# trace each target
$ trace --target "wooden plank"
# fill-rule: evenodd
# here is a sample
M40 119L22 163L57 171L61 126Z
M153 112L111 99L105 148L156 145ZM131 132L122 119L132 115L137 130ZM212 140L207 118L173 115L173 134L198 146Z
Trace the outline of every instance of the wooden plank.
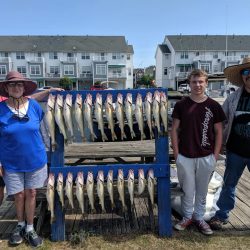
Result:
M142 156L153 157L155 154L155 145L154 140L146 140L142 141L134 141L112 142L98 142L78 143L74 143L69 145L65 147L65 158L78 158L82 159L89 158L89 159L102 158L126 157L131 156L131 157Z

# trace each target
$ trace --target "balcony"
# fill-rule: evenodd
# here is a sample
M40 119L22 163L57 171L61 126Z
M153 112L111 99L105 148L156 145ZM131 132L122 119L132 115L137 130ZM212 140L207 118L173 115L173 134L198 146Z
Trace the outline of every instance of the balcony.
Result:
M47 77L52 78L59 78L60 76L60 74L48 73L47 72Z
M194 63L196 61L212 61L213 60L213 56L211 55L200 55L193 58Z
M93 59L93 61L107 61L108 57L106 56L95 56L91 59Z
M187 77L190 72L176 72L176 77L184 79L187 78Z
M0 63L9 63L10 61L10 57L0 57Z
M93 74L89 73L82 73L81 75L80 73L80 78L88 78L88 79L93 77Z
M43 63L44 62L44 58L42 57L34 57L32 58L27 58L27 62L28 62L35 63L33 62L38 63Z
M126 78L126 74L124 73L109 73L108 76L110 78Z
M66 58L60 58L60 61L66 63L76 63L77 60L76 57L68 57Z

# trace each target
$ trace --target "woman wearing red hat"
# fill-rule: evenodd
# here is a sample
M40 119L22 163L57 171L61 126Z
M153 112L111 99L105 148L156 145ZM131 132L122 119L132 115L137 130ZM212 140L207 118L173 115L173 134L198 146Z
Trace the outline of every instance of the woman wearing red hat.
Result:
M46 184L47 176L47 157L45 148L40 131L40 123L43 118L43 112L39 104L34 100L27 97L33 93L37 87L36 83L23 77L19 72L12 71L7 74L5 81L0 82L0 95L8 99L0 103L0 158L2 166L0 166L0 176L3 176L5 182L8 195L14 195L18 224L12 234L9 241L10 245L19 245L25 237L33 247L42 246L42 240L36 233L33 226L33 222L36 202L36 188L42 187ZM43 92L38 98L44 98L48 93Z

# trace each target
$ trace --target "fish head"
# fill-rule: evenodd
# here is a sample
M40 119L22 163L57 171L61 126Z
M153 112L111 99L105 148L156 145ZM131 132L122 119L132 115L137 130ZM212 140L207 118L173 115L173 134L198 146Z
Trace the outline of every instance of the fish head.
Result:
M107 178L108 180L113 181L113 170L109 170Z
M91 106L92 106L92 95L89 93L86 95L85 104L87 104Z
M57 94L56 102L59 107L63 107L63 95Z
M54 109L55 105L55 96L51 94L50 93L48 99L47 104L47 108Z
M134 170L133 169L129 169L128 173L128 177L126 178L133 180L134 180Z
M102 182L104 182L104 175L103 171L99 170L101 171L98 171L97 181L98 180Z
M127 102L132 105L132 94L131 93L127 93L126 98L126 102Z
M160 92L159 91L155 91L154 94L154 100L156 100L159 104L160 102L160 97L161 99Z
M108 93L110 94L107 94L107 98L106 99L107 104L112 105L113 105L113 99L112 94Z
M67 181L71 183L73 182L73 174L70 172L68 172L67 177Z
M99 104L101 107L102 103L102 95L98 93L96 95L95 103Z
M118 169L118 177L119 179L123 179L124 178L123 174L123 170L122 169Z
M142 95L139 93L138 92L136 99L136 104L138 105L142 105Z
M66 104L71 107L72 105L72 95L71 94L67 94L65 100Z
M150 92L149 91L146 95L145 100L146 101L150 103L151 105L153 98L152 97L152 93Z
M143 169L139 169L138 172L138 177L144 179L145 178L144 175L144 170Z
M58 173L58 176L57 181L61 183L63 183L63 174L62 173Z
M154 178L154 173L153 169L149 169L148 173L148 177L151 178L155 179Z
M81 171L77 173L77 182L82 186L84 183L84 176L82 171Z
M53 173L50 173L48 179L48 185L53 187L55 182L55 177Z
M76 101L75 101L78 106L82 106L82 95L78 93L77 93L76 97Z
M87 182L91 183L95 182L94 181L93 173L92 172L88 172L87 178Z
M120 93L118 93L117 98L117 103L121 105L123 105L123 95Z
M167 101L166 95L165 92L161 92L160 95L160 101L166 103Z

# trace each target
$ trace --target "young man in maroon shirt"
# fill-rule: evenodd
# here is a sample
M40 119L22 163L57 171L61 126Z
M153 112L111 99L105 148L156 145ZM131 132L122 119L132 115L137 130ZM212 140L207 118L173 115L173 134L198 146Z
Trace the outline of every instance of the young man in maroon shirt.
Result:
M176 163L179 182L184 194L181 199L181 204L183 219L175 225L175 230L183 230L192 223L196 224L199 230L206 235L211 235L213 232L208 224L204 221L203 217L205 212L206 198L210 177L214 170L222 144L222 123L225 119L225 115L220 105L215 101L204 94L208 83L207 73L198 69L191 72L188 79L191 90L191 95L176 103L173 113L173 122L171 136L173 150Z

